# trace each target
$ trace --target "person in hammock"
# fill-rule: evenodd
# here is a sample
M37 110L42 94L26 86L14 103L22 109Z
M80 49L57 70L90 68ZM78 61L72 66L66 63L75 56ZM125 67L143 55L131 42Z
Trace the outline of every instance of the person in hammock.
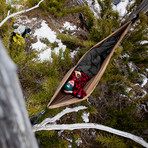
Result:
M64 86L64 92L68 94L71 94L78 98L83 98L87 95L83 88L88 81L97 74L100 69L101 65L106 58L112 50L119 38L120 37L111 37L103 42L99 47L94 48L88 52L81 62L79 64L77 67L74 71L69 78L67 82ZM78 76L79 74L80 76L80 77Z
M84 98L87 94L86 93L83 89L83 88L87 82L92 78L83 72L79 72L81 71L74 70L74 71L69 78L67 82L67 84L66 82L63 88L65 93L74 95L76 97L80 99Z

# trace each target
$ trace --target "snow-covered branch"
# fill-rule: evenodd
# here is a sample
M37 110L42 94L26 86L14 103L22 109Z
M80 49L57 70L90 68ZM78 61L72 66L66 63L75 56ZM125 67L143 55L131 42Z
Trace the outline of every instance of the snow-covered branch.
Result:
M42 2L45 0L41 0L38 4L33 7L32 7L28 9L23 10L12 14L11 15L7 15L7 17L0 23L0 27L9 19L15 16L20 14L25 13L39 7L39 6L41 3Z
M76 123L78 124L61 124L63 125L55 124L50 124L42 126L40 128L39 124L38 127L34 126L33 129L34 132L44 130L49 130L47 131L54 130L68 130L83 129L88 129L92 128L101 130L114 134L127 138L128 138L144 146L144 147L148 147L148 143L142 139L142 138L129 133L114 129L110 127L105 126L100 124L90 123L78 123L80 124Z

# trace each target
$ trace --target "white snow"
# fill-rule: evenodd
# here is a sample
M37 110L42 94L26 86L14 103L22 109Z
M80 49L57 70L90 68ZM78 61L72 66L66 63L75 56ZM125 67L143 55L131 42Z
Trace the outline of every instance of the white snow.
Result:
M135 3L135 0L130 1L128 0L123 0L120 2L116 5L115 6L112 2L112 6L113 10L118 12L120 14L118 15L122 17L127 13L127 9L126 8L130 6L134 3ZM99 17L100 12L101 8L100 5L99 5L97 0L85 0L85 1L89 7L92 12L93 12L95 17L98 19Z
M144 98L147 94L148 93L144 90L140 90L144 93L143 94L135 97L136 98Z
M148 78L144 75L142 74L138 74L143 77L143 78L142 82L141 87L143 87L147 84L148 80Z
M81 138L79 138L75 141L78 147L79 146L83 143L82 142Z
M19 18L17 18L17 22L13 25L16 26L23 25L28 26L28 24L30 28L31 26L31 28L33 27L29 24L31 24L35 25L37 21L37 18L34 18L30 19L26 16L19 16Z
M99 18L100 10L101 10L100 5L99 5L97 0L85 0L90 9L93 13L96 18L98 19Z
M46 44L41 42L41 39L46 39L51 43L57 42L58 43L58 47L54 48L53 52L54 51L57 55L58 54L60 49L62 49L64 52L66 48L66 46L62 44L61 40L57 39L56 36L56 32L52 31L50 27L48 25L44 19L41 24L41 27L38 29L36 29L33 35L33 36L37 38L37 42L32 44L32 48L36 49L37 50L47 49L45 50L41 53L39 54L39 58L41 61L42 63L45 60L51 60L51 48L46 45Z
M40 28L36 30L35 31L34 36L37 36L38 41L39 40L45 38L47 38L49 41L50 42L52 43L56 41L56 32L52 31L48 26L48 25L44 19L41 24L41 28Z
M135 68L135 64L134 66L132 62L131 62L127 63L127 64L131 70L133 72Z
M72 51L70 55L71 55L72 58L74 58L74 57L77 53L79 51L75 50L73 51Z
M52 62L51 55L51 49L49 48L39 54L39 59L42 61L40 62L47 60L51 60Z
M70 54L73 59L74 57L80 49L81 48L76 48L78 49L73 50Z
M65 22L63 25L63 28L67 29L65 30L69 30L74 31L72 30L77 30L77 26L73 25L69 22Z
M84 112L82 116L83 121L86 123L90 122L89 121L89 117L90 113L88 113Z
M130 3L129 0L122 0L121 2L116 5L112 4L112 6L113 10L117 11L119 14L119 16L123 17L127 12L126 8L136 2L134 1L136 0L132 0Z
M127 57L128 59L129 55L127 54L123 54L125 55L120 55L121 60L122 59Z
M11 4L11 7L16 7L14 8L19 9L24 6L19 4L19 0L6 0L6 4Z
M127 93L129 93L132 88L130 87L129 86L126 90Z
M142 106L142 108L146 111L144 112L148 112L148 111L145 104L140 105Z

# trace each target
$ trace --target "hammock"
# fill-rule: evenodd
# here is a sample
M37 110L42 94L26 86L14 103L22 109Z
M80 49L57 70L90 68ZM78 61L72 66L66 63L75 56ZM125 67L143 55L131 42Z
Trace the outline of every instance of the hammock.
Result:
M104 73L107 66L115 50L115 49L121 41L129 29L132 23L133 22L129 21L114 32L103 40L98 43L94 46L88 51L84 54L75 66L68 71L60 83L57 89L47 106L47 108L51 109L52 108L56 108L60 107L65 106L76 103L86 100L91 94L96 87L103 74ZM118 41L115 44L113 48L109 54L104 60L101 64L101 66L97 74L90 79L84 87L83 89L86 91L87 95L83 99L79 99L70 94L67 94L63 92L62 88L65 83L68 79L69 77L72 73L85 57L87 54L89 52L95 48L98 48L103 42L112 37L119 37Z

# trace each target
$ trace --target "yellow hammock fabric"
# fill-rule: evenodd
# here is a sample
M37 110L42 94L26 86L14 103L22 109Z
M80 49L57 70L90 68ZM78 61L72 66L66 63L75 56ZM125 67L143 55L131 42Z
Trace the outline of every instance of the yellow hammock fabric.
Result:
M91 94L96 87L103 74L104 73L107 66L115 50L115 49L121 41L129 29L132 23L133 22L129 21L114 32L110 35L98 43L94 46L88 51L84 54L75 66L68 71L60 83L57 89L47 106L47 108L56 108L60 107L65 106L76 103L86 100ZM69 77L72 73L73 71L82 60L88 52L94 48L98 48L102 42L111 37L113 36L115 37L120 36L119 40L117 42L110 53L107 57L103 62L100 69L96 75L92 78L90 80L84 87L83 89L86 91L87 95L83 99L79 99L73 96L74 95L67 94L62 91L62 88L65 83Z

